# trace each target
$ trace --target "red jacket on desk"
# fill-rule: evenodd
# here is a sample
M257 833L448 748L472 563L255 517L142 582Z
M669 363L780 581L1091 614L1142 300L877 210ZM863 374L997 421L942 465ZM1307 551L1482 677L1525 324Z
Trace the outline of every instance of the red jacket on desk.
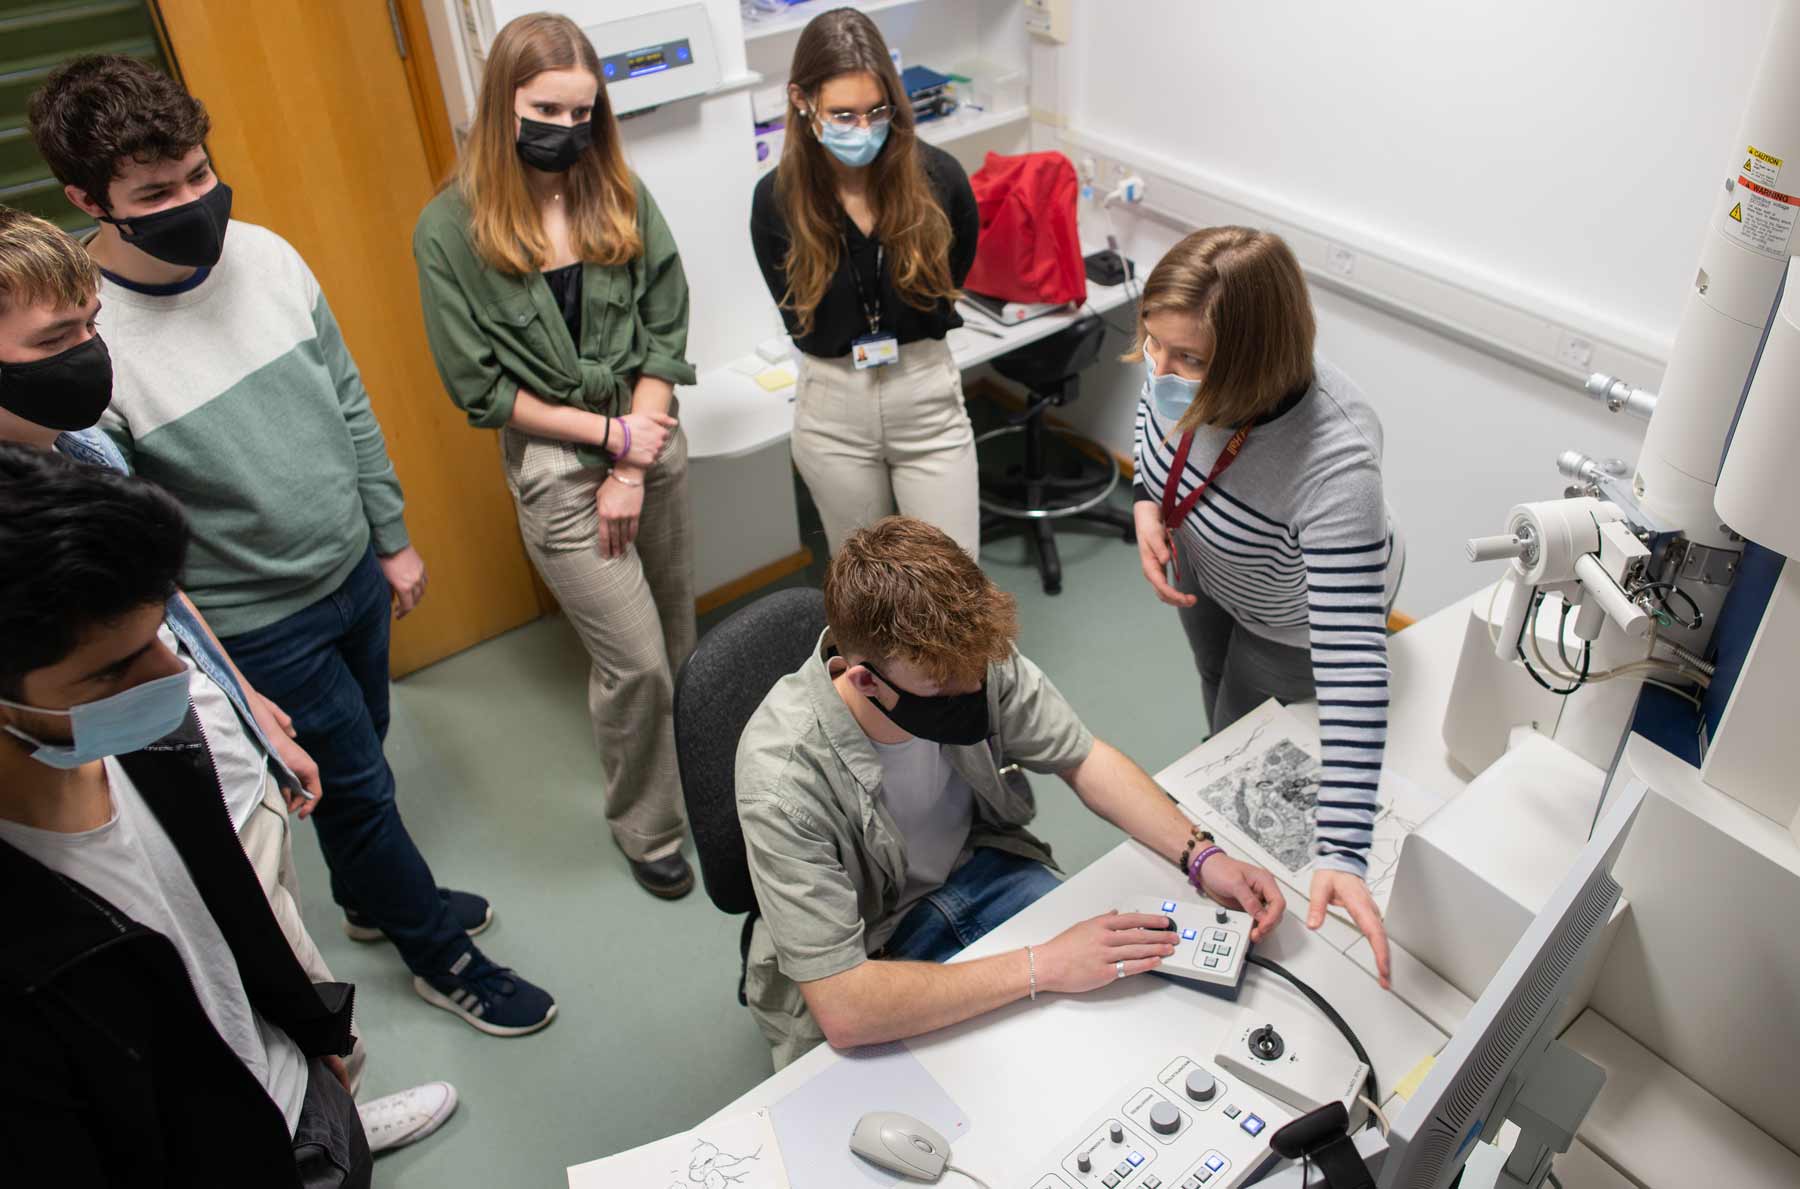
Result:
M1058 151L1009 156L989 152L981 169L969 179L979 209L980 231L975 263L965 283L966 290L1011 302L1058 304L1086 301L1086 279L1077 224L1078 180L1072 163Z

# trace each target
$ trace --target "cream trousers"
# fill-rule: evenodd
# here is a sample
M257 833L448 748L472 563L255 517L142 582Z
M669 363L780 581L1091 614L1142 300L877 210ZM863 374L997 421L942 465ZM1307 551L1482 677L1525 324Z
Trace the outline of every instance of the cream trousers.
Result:
M924 520L943 530L973 556L978 554L980 534L977 467L973 431L964 403L960 373L944 340L923 340L902 346L897 364L858 371L849 358L830 360L801 355L792 446L793 459L821 515L830 550L835 553L855 530L894 512Z

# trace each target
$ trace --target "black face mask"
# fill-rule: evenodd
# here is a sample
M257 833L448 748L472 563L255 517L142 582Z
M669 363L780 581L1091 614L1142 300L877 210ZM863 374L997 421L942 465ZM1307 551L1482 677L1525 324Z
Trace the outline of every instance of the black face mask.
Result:
M150 214L123 219L103 215L100 220L117 226L123 241L164 262L187 267L210 267L219 261L231 211L232 191L220 180L213 189L194 201Z
M46 359L20 364L0 363L0 407L24 420L43 427L63 431L85 430L95 425L110 402L112 387L112 364L103 340L98 335Z
M591 146L593 132L591 120L573 125L564 125L537 121L521 117L521 125L517 140L517 152L526 164L545 172L562 173L570 169L583 151Z
M880 679L898 696L893 709L885 708L877 698L869 700L898 727L915 737L942 744L971 745L984 742L991 732L986 682L976 691L967 694L924 696L907 692L865 660L863 667Z

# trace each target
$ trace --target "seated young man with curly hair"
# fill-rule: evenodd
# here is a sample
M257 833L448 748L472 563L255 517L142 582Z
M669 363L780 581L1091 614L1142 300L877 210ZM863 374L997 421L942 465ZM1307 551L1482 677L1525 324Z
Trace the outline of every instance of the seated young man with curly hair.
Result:
M840 1049L910 1037L952 1025L1041 992L1080 993L1153 969L1172 951L1161 916L1111 913L1082 922L1045 942L977 961L941 964L1056 886L1049 848L1027 831L1036 803L1018 769L1059 776L1091 810L1177 865L1211 898L1254 915L1257 941L1278 925L1286 903L1270 873L1220 853L1136 763L1090 733L1049 679L1016 649L1015 604L947 534L919 520L891 516L853 534L831 561L824 588L828 627L811 659L775 686L744 731L736 758L736 798L759 909L747 960L746 996L780 1067L824 1040Z

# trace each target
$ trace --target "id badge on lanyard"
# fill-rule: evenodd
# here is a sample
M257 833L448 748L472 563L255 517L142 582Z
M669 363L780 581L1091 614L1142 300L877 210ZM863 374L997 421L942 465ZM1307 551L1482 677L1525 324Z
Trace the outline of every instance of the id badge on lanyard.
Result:
M877 246L875 288L872 294L868 290L850 252L847 235L844 240L844 250L870 332L853 340L851 352L853 364L858 371L895 364L899 359L899 345L896 335L881 330L880 286L884 249Z
M1219 476L1234 463L1250 434L1251 426L1247 424L1238 429L1228 441L1205 480L1198 484L1184 497L1177 500L1180 477L1184 474L1194 437L1192 429L1181 436L1165 485L1161 505L1163 524L1169 535L1171 551L1178 579L1183 575L1179 544L1181 524L1198 504L1206 491Z

